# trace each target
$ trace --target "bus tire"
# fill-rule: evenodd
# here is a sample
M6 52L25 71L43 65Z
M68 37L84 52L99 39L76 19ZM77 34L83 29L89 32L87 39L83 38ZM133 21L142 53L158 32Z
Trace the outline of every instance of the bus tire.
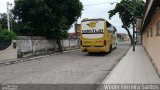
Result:
M110 45L109 49L109 53L113 52L112 51L112 45Z
M91 52L88 52L89 55L93 55L95 53Z
M114 48L115 50L117 47L117 43Z

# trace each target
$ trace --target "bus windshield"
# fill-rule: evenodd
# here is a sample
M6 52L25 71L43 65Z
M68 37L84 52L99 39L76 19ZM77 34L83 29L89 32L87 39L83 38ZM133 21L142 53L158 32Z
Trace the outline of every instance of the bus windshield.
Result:
M85 38L93 38L91 39L96 38L102 38L104 35L104 22L106 21L102 20L89 20L87 21L83 21L82 24L82 28L81 26L82 30L81 33L82 31L82 37Z

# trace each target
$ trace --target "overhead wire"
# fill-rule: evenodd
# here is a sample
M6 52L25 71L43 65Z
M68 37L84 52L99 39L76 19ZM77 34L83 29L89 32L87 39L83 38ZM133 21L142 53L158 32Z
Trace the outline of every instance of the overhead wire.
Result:
M122 0L114 0L116 1L111 1L100 3L96 4L92 4L84 5L82 6L89 6L100 5L108 3L117 3L121 1Z
M113 2L106 2L97 4L93 4L83 5L85 6L91 6L100 5L108 3L115 3Z

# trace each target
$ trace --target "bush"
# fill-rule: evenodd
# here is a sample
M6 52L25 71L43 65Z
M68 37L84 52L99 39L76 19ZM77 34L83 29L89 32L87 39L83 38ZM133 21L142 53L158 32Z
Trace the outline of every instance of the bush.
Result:
M0 29L0 40L7 40L16 39L16 34L14 32L10 31L10 32L6 29Z

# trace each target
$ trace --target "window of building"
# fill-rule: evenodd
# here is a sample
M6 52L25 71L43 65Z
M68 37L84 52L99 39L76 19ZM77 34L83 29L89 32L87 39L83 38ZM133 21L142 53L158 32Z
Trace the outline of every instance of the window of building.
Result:
M156 26L157 32L156 31L156 36L160 36L160 21L158 21Z
M149 30L147 30L147 37L149 37Z
M150 37L154 36L153 35L153 33L152 26L149 31L150 31Z

